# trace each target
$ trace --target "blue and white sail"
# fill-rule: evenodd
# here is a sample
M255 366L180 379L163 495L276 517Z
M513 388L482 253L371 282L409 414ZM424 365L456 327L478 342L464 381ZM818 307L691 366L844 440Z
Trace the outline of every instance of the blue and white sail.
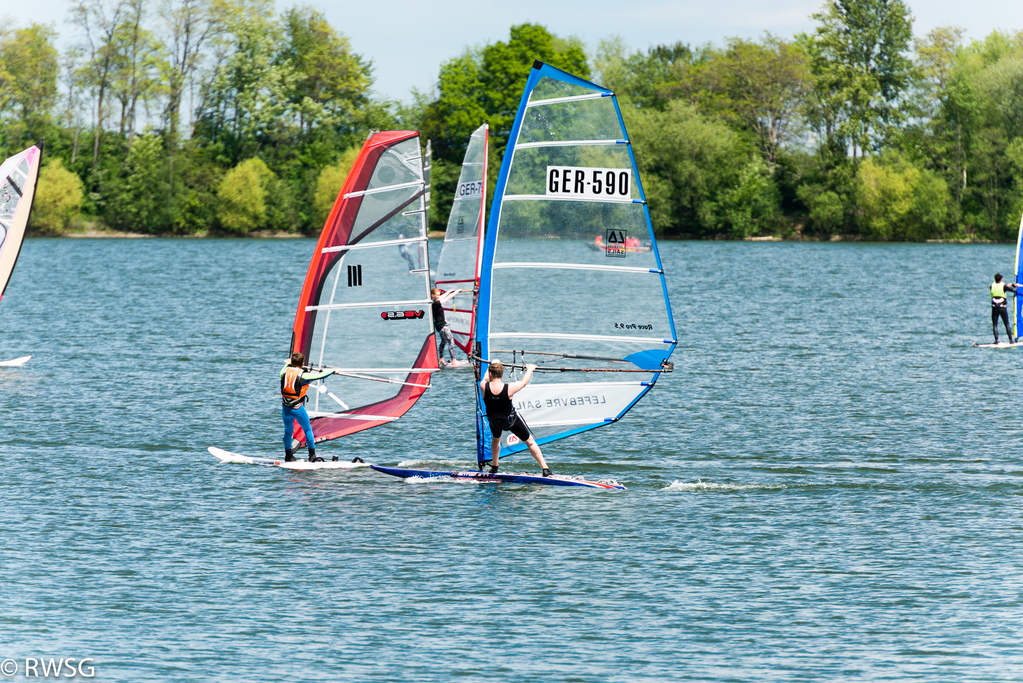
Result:
M677 343L664 274L637 166L616 98L612 91L536 61L530 74L510 133L497 184L484 246L478 302L477 337L484 372L489 361L499 359L507 365L538 364L538 371L530 384L512 400L540 444L619 421L657 381ZM490 437L482 405L478 399L481 460L488 455ZM501 455L525 449L515 436L504 434ZM653 245L650 251L636 253L625 248L627 238L638 238ZM595 234L603 235L603 250L591 248Z
M1023 245L1023 218L1021 218L1016 250L1015 269L1015 282L1023 287L1023 262L1021 262L1021 245ZM1015 307L1015 317L1013 323L1013 334L1014 338L1019 336L1021 330L1023 330L1023 295L1018 294L1014 295Z

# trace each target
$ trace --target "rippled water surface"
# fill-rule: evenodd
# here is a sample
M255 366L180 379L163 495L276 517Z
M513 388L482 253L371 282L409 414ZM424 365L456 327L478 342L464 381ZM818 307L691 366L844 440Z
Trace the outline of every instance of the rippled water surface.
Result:
M986 289L993 271L1012 269L1012 246L668 243L661 246L679 338L675 369L619 424L545 447L555 472L619 479L630 488L621 492L447 482L407 483L367 471L300 473L215 462L205 451L210 444L255 455L277 455L281 430L276 386L312 241L29 240L0 308L0 358L34 355L25 368L0 370L0 530L0 658L94 657L97 680L136 681L603 681L658 680L729 681L1023 681L1023 511L1018 389L1023 353L970 348L991 336ZM463 370L435 374L434 388L399 422L322 446L321 454L391 463L470 466L474 458L471 375Z

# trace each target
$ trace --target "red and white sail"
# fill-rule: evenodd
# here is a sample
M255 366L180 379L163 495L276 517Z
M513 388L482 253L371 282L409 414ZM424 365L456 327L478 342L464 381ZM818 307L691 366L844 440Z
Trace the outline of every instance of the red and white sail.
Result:
M1 299L15 267L22 245L34 198L42 155L42 145L35 145L5 160L0 167L0 299Z
M375 133L367 139L337 198L321 234L307 273L293 327L292 352L302 351L311 367L336 370L335 374L310 388L308 407L317 443L391 422L407 412L430 385L430 375L438 366L432 320L426 226L426 188L418 133L405 131ZM296 442L305 444L305 436L296 424Z
M484 236L488 149L488 124L483 124L472 134L463 162L437 268L435 286L444 291L455 289L469 290L458 294L444 304L445 318L451 328L455 342L466 354L470 353L475 325L475 292L478 288Z

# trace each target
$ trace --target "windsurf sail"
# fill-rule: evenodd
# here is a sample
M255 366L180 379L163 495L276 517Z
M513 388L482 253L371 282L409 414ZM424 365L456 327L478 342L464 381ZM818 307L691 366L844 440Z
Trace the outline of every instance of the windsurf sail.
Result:
M449 323L455 343L467 354L471 352L475 313L475 296L479 281L480 265L482 260L485 213L488 144L488 124L483 124L472 134L466 151L457 185L436 274L436 287L444 291L455 289L469 290L456 295L444 305L445 320Z
M513 403L540 444L616 422L654 386L677 343L663 269L632 148L614 92L540 62L535 62L520 102L498 178L484 246L478 302L477 335L482 373L495 358L512 367L534 362L539 368L530 384L513 397ZM479 461L489 457L490 434L481 398L477 396ZM526 448L516 437L505 433L501 443L501 455ZM637 252L626 249L630 237L652 245L649 251ZM593 250L594 234L603 235L603 250Z
M1023 244L1023 217L1021 220L1017 241L1015 264L1015 283L1020 286L1023 286L1023 262L1021 262L1021 244ZM1018 337L1023 327L1023 295L1018 293L1014 294L1015 310L1015 315L1013 323L1013 338Z
M334 204L320 236L306 276L294 324L291 351L302 351L311 367L337 372L310 389L308 409L317 443L392 422L409 410L430 385L430 375L438 366L432 321L426 223L425 181L418 133L405 131L374 133L367 139ZM306 436L296 424L296 445L305 443Z
M20 253L36 190L42 154L42 144L37 144L5 160L0 167L0 300L10 279Z

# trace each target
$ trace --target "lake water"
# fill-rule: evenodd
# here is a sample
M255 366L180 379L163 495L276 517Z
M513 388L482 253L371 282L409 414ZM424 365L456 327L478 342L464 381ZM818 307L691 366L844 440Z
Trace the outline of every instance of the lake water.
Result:
M0 358L34 355L23 369L0 369L2 476L0 480L0 659L14 658L23 681L25 657L92 657L96 680L119 681L879 681L1017 681L1023 679L1023 458L1017 391L1023 371L1023 351L987 351L969 345L991 339L987 287L995 270L1012 270L1012 246L909 245L682 242L661 245L679 338L675 367L619 424L544 447L556 473L618 478L627 492L445 482L408 483L369 471L300 473L214 462L207 445L258 455L278 455L281 432L276 376L288 350L294 308L314 243L309 240L31 240L27 241L0 310ZM475 459L470 372L436 373L433 388L401 421L322 446L319 454L389 463L472 466ZM513 459L530 469L528 454Z

